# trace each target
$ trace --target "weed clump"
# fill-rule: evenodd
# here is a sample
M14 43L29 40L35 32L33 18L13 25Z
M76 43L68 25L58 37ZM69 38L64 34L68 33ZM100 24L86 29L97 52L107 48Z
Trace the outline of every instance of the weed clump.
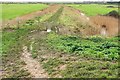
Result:
M74 53L80 55L80 54L85 55L90 57L91 55L91 57L103 59L108 60L117 60L119 57L119 50L120 48L117 42L115 41L117 40L109 41L111 39L107 38L109 39L106 38L106 40L101 37L91 37L85 38L74 36L66 36L54 35L54 37L50 38L52 39L48 38L48 44L55 49L66 52L72 54ZM49 35L53 35L52 33Z

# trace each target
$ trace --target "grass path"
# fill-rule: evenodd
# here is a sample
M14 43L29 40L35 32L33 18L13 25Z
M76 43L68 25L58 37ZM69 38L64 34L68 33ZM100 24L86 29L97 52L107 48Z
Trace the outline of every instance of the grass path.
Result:
M48 78L48 75L41 66L38 61L34 59L31 57L31 53L29 51L28 53L27 46L24 46L23 49L23 51L21 59L22 60L26 63L25 68L26 70L27 68L28 72L30 72L33 77L38 78Z

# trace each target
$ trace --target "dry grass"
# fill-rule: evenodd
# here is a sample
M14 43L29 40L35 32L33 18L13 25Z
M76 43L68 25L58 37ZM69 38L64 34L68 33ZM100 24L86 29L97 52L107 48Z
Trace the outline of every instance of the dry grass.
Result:
M95 16L90 18L92 22L96 24L97 26L98 24L97 28L98 26L101 30L102 29L102 25L105 25L106 27L107 35L110 36L117 35L118 33L118 19L112 17L104 16Z

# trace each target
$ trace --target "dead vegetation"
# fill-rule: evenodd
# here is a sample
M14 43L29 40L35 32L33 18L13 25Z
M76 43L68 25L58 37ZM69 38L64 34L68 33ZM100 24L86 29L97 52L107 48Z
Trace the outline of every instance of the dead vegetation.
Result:
M105 32L106 30L106 35L109 36L113 36L118 35L119 25L118 27L118 22L119 20L115 18L106 16L94 16L89 19L98 26L96 26L99 30L99 31L103 30L103 25L105 30L106 28Z

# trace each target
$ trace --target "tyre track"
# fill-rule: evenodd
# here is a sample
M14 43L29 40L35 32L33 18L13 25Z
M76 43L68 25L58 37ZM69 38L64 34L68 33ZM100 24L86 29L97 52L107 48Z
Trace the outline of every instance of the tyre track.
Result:
M24 46L23 49L23 54L22 52L21 60L23 60L26 64L24 68L28 70L28 73L29 71L31 75L35 78L48 78L48 75L45 71L37 60L32 58L31 55L31 54L29 51L28 53L27 46Z

